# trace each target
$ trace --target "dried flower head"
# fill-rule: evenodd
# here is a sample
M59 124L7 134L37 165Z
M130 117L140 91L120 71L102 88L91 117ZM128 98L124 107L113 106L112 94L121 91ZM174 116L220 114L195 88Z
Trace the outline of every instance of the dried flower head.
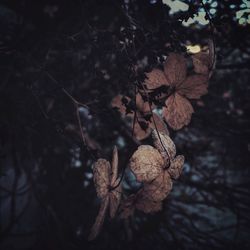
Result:
M96 189L97 195L101 200L101 205L100 209L90 233L89 240L93 240L98 234L101 228L105 218L106 210L109 208L110 217L113 218L114 217L120 203L121 197L121 185L120 180L118 177L118 152L115 146L113 150L112 165L107 160L103 159L98 159L94 164L93 168L94 178L94 182Z

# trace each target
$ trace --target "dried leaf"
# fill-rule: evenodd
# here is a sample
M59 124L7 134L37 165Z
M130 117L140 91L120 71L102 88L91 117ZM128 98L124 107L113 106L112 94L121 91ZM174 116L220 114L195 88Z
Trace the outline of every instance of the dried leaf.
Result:
M175 157L176 153L176 148L174 143L168 135L160 132L156 130L153 130L152 134L153 142L154 145L160 153L164 159L165 161L165 163L167 163Z
M98 161L94 163L93 170L94 175L93 177L94 179L94 183L96 188L97 196L102 199L105 198L108 193L108 189L110 182L110 178L111 168L110 164L107 160L103 159L98 159Z
M192 113L194 112L193 108L191 104L188 100L177 93L175 93L168 98L165 103L166 105L167 106L163 108L163 116L166 121L168 124L170 126L175 130L181 129L184 126L189 124L191 119Z
M106 212L109 202L108 196L107 198L102 201L100 209L95 221L95 222L91 229L91 232L88 238L89 241L94 240L97 236L98 235L103 224Z
M202 75L195 74L188 77L186 79L178 88L177 93L190 99L199 99L201 96L206 94L207 92L208 83L208 79L206 76Z
M163 85L169 85L168 83L165 75L164 72L158 69L153 69L151 72L147 73L146 74L147 79L145 81L146 86L148 90L152 90L161 87Z
M155 179L152 182L144 184L143 191L143 196L147 198L148 199L155 201L161 201L165 199L170 192L172 188L172 181L169 174L166 170L163 170L161 174Z
M164 64L164 70L166 77L169 82L169 85L174 86L175 86L181 83L185 80L187 73L187 69L186 60L182 55L174 53L170 53L165 63Z
M175 180L178 179L181 174L183 168L184 162L185 159L183 155L178 155L176 158L171 161L171 164L167 171L168 171L169 175L170 173L171 178Z
M149 182L156 178L161 172L162 170L162 166L164 165L164 161L162 157L158 151L156 149L149 145L141 145L143 146L139 146L130 159L129 166L133 173L135 174L137 181L142 182Z

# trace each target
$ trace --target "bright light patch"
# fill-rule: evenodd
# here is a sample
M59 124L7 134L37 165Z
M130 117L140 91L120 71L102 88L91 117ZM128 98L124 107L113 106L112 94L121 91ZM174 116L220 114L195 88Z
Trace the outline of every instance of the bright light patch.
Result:
M210 21L205 19L206 12L199 12L198 15L197 14L194 18L190 18L186 21L184 21L181 23L185 26L188 26L192 24L197 23L201 25L207 25L209 22Z
M187 45L186 47L188 51L189 52L194 54L200 52L201 51L201 47L198 45Z
M189 7L187 4L179 0L172 0L174 1L170 0L172 1L168 0L163 0L163 3L169 6L171 9L169 13L169 14L173 14L180 11L187 11Z

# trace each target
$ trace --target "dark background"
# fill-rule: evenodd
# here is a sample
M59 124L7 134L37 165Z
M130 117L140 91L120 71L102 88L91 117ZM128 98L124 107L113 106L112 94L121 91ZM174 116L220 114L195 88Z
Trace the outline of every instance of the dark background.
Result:
M0 217L1 227L0 242L2 250L23 249L212 249L250 249L250 194L249 189L250 113L249 92L250 32L249 1L202 1L184 1L190 8L186 11L176 11L160 1L139 0L115 1L86 0L70 1L49 1L19 0L19 1L0 1L0 184ZM209 87L209 93L198 102L194 102L195 113L189 126L177 132L170 131L179 152L185 155L186 160L182 176L174 185L173 191L165 201L163 211L152 215L137 213L128 221L106 219L100 235L94 242L88 242L87 238L100 205L93 185L91 165L100 156L110 159L113 145L118 145L120 172L124 169L129 158L139 142L134 140L116 111L111 108L110 102L116 94L132 95L135 81L144 81L144 73L161 64L168 53L174 51L186 53L186 44L207 45L207 39L212 37L216 45L216 65ZM82 142L75 104L72 98L86 105L80 109L80 121L89 139L87 148ZM182 22L201 13L205 13L207 24L198 22L184 26ZM126 194L135 191L136 185L126 173L124 189ZM139 74L135 75L133 68L134 63L140 65ZM169 4L176 3L177 10L181 5L180 1L163 1ZM142 143L151 143L149 138Z

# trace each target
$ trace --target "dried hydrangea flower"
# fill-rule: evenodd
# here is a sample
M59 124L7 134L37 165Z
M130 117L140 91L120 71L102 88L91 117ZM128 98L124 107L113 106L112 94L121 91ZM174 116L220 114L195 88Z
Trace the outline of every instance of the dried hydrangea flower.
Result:
M149 145L141 145L143 146L139 146L130 159L129 164L129 166L133 173L135 174L137 181L142 182L149 182L156 178L161 172L164 162L163 158L157 149Z
M164 71L156 70L156 69L146 74L147 78L145 81L145 85L146 85L148 89L152 89L157 88L163 85L170 87L170 95L165 102L165 106L163 108L163 116L167 123L175 130L181 129L181 128L189 123L191 119L191 116L194 111L189 99L199 99L203 95L207 93L207 89L208 77L202 74L195 74L187 76L187 69L186 60L181 54L171 53L168 57L164 64Z
M94 177L93 177L97 195L101 200L101 205L100 209L90 233L89 240L93 240L98 234L101 228L104 221L105 215L108 208L109 207L110 218L114 217L120 203L121 197L121 185L120 180L118 177L118 154L117 149L118 148L114 147L113 152L112 162L111 166L107 160L103 159L98 159L94 164L93 169Z

